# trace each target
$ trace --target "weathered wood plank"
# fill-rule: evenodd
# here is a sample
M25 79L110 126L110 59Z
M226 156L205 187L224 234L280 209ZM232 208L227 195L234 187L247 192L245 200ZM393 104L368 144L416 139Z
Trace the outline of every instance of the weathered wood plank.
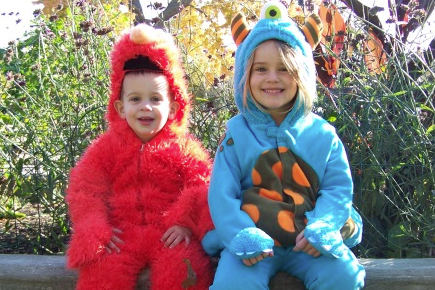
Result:
M0 290L69 290L73 290L75 286L77 278L77 272L65 269L65 256L24 255L0 254ZM367 273L365 290L382 290L386 289L403 290L430 290L435 289L435 259L361 259L360 262L365 266ZM285 290L283 289L301 290L305 289L301 281L284 273L279 273L270 283L270 290ZM148 289L148 271L144 271L139 278L137 290L143 290Z
M388 289L401 290L424 290L435 289L435 259L424 258L426 259L362 259L360 260L366 269L367 274L366 285L363 289L372 290Z

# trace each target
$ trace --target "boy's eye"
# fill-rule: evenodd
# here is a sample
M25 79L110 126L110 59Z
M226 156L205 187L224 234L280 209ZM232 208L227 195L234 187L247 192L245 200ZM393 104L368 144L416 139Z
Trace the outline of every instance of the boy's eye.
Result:
M154 102L158 102L162 100L158 97L153 97L150 99Z
M131 97L130 100L134 102L136 102L140 100L140 98L138 97Z

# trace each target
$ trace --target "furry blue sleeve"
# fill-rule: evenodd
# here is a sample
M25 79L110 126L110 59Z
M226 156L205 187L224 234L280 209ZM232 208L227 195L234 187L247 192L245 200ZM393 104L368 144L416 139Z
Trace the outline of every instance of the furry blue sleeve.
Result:
M332 257L340 257L346 247L343 242L340 232L341 227L343 226L351 214L352 203L353 185L349 166L344 146L337 136L333 141L325 172L320 184L319 196L316 202L314 210L306 213L308 221L304 234L313 246L323 254Z

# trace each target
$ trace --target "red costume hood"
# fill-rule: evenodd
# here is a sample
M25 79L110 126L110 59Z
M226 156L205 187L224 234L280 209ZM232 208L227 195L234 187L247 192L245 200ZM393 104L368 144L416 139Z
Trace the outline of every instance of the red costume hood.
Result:
M181 62L179 49L176 46L171 35L163 31L144 24L141 24L122 34L115 44L111 53L111 79L110 98L108 106L107 118L110 130L115 130L119 132L132 131L125 120L120 118L117 113L114 106L115 101L120 99L122 84L126 71L124 68L126 61L136 58L140 56L149 58L149 60L162 70L169 83L173 100L179 103L180 107L174 119L168 120L162 131L170 135L179 135L187 132L187 126L190 107L190 96L187 91L187 84L183 67Z

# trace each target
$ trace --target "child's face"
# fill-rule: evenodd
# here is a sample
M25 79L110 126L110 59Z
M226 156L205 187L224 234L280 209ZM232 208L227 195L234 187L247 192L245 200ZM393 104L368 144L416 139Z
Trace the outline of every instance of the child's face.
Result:
M150 141L164 126L169 118L171 121L175 116L179 108L179 104L171 100L167 78L163 74L145 72L140 74L127 74L124 78L122 86L122 92L121 99L115 102L115 108L121 118L125 119L136 134L140 138L142 142Z
M281 119L285 118L285 114L279 114L281 108L288 108L290 103L294 100L297 90L297 84L288 72L286 67L281 60L279 51L276 42L273 40L269 40L260 44L254 52L253 64L251 70L249 83L252 96L259 104L275 113L271 113L272 118L276 118Z

